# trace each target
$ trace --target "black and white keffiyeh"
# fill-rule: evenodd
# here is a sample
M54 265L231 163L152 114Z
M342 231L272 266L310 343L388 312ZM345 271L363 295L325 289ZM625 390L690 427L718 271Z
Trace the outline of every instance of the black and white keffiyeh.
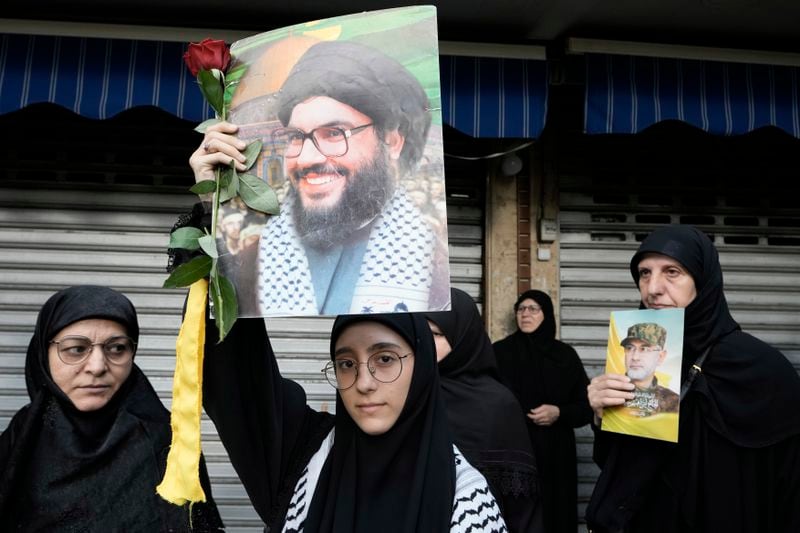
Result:
M433 233L403 189L398 188L391 200L373 222L349 311L351 313L366 313L428 310L429 296L433 278L435 237ZM259 311L262 316L293 315L318 315L319 310L306 254L295 230L290 204L285 202L280 215L271 219L264 228L259 245L258 270L258 282Z

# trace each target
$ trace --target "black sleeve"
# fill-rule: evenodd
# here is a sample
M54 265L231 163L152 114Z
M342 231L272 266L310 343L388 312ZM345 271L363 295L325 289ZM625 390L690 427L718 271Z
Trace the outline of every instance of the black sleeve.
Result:
M224 525L220 516L215 502L213 498L210 481L207 471L204 457L201 454L199 466L199 472L201 485L206 496L206 503L196 503L190 506L192 531L200 533L205 532L213 532L224 531Z
M596 465L602 469L604 467L610 451L612 437L610 436L608 432L603 431L592 421L591 426L594 437L592 458Z
M194 227L200 229L210 229L211 225L210 205L203 202L199 202L193 205L192 211L181 215L174 225L170 233L174 232L178 229L186 227ZM171 273L177 267L193 258L202 254L202 251L190 251L185 249L175 248L167 248L168 257L167 272Z
M587 388L589 381L588 377L578 355L572 348L565 344L565 346L570 353L564 356L571 356L573 363L571 370L571 375L568 398L566 402L558 406L560 411L559 419L555 424L564 424L574 428L583 426L590 423L593 416L593 412L589 403Z
M504 339L493 343L493 351L497 365L499 379L502 384L511 390L521 404L521 402L511 380L508 365L508 357L506 349L506 340Z
M203 402L206 412L214 422L232 463L242 482L257 512L268 525L274 520L277 506L288 505L287 492L291 495L292 481L302 472L303 464L318 447L332 423L332 415L315 412L306 405L305 391L295 382L282 378L262 319L239 319L223 342L217 343L218 333L212 321L208 322L203 378Z

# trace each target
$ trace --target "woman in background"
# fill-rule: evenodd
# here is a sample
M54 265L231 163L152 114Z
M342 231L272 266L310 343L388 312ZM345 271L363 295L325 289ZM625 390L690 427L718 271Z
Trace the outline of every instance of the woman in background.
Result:
M577 353L568 345L555 339L556 326L552 301L548 295L540 291L531 290L521 294L514 306L518 330L494 345L499 370L502 378L517 397L526 415L527 428L537 461L542 497L545 529L547 533L575 532L577 528L577 470L574 428L588 424L593 416L587 397L588 378Z

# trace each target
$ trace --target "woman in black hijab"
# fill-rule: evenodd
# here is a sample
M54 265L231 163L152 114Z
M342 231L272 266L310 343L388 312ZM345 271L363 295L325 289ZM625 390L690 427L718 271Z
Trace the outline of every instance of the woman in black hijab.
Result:
M239 320L220 345L209 335L204 373L204 405L215 424L254 505L270 531L325 533L508 531L484 477L470 465L452 444L441 394L432 335L422 314L348 315L337 318L331 334L331 361L324 370L327 379L337 388L336 416L317 412L308 407L301 386L281 377L262 320Z
M208 502L189 507L178 507L163 500L154 492L164 473L171 436L169 415L141 370L133 362L139 330L135 309L124 295L103 286L78 286L57 292L43 305L26 355L25 376L31 403L18 412L0 438L0 529L4 531L217 531L223 527L212 497L205 467L201 462L201 476Z
M603 469L586 513L588 522L593 531L656 532L755 532L786 533L800 530L800 379L788 360L775 349L741 330L730 314L723 290L723 278L716 248L704 233L690 226L671 225L658 229L645 239L630 263L632 276L640 291L642 308L685 307L685 328L679 434L678 444L596 431L595 459ZM603 375L593 379L588 392L596 416L601 418L604 407L624 402L631 387L625 376Z
M515 394L525 413L528 432L538 464L544 519L544 530L548 533L573 532L577 531L577 467L574 428L590 423L591 413L586 394L587 377L579 357L572 347L555 339L556 326L552 302L548 295L538 290L529 290L520 295L514 306L518 327L517 331L494 345L499 370L503 380Z
M531 444L526 431L523 414L518 402L509 389L500 383L493 349L475 303L469 295L459 289L451 288L451 311L426 314L436 345L441 386L454 441L469 462L485 476L499 504L510 532L542 532L542 508L538 491L538 478Z

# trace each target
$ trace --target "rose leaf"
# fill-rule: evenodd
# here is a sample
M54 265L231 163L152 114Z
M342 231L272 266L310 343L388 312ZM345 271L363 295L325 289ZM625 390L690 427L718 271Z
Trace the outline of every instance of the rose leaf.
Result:
M279 214L279 202L275 193L270 186L258 177L250 174L239 174L240 183L239 194L243 201L252 209L262 212L275 215Z
M228 333L237 319L238 311L238 306L236 293L233 284L225 277L219 274L211 279L210 290L214 308L214 314L219 332L219 341L221 342Z
M186 287L198 280L208 275L211 269L212 262L212 258L206 255L202 255L194 258L187 262L177 267L164 282L163 287L168 288Z
M213 235L204 235L198 239L198 243L201 249L209 256L214 259L218 258L218 253L216 245L216 240Z
M170 237L169 248L177 248L191 250L197 250L200 246L198 239L204 235L204 232L198 228L190 227L184 227L178 229L171 233Z

